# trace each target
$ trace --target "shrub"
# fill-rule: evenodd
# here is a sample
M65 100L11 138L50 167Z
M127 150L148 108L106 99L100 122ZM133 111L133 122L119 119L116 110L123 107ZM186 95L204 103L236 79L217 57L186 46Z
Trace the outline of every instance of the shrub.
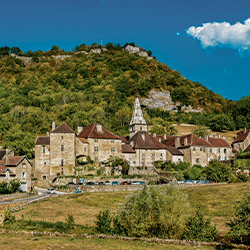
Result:
M111 232L111 228L112 216L109 210L107 209L108 210L101 211L96 215L97 221L95 221L95 222L97 226L97 231L101 233L109 234Z
M186 225L185 231L183 235L183 239L187 239L199 241L203 241L210 242L214 241L214 237L216 236L217 232L216 227L211 225L211 223L210 219L206 219L200 210L201 209L198 209L195 215L188 218Z
M116 225L120 227L115 229L124 232L127 236L140 237L151 237L174 238L180 238L183 233L186 218L188 217L190 207L187 194L180 188L174 185L161 187L153 186L149 187L145 186L143 190L134 192L128 195L123 204L118 208L117 215L120 221L116 221Z
M230 223L226 224L231 228L227 236L231 236L235 240L241 243L248 244L249 246L250 242L250 219L249 221L250 213L250 195L246 195L244 199L240 201L235 211L235 219L230 221Z

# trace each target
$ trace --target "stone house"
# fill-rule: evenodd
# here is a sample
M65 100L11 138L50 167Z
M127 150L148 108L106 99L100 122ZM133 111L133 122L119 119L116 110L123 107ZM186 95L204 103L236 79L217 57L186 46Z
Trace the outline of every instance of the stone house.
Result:
M247 151L249 151L250 149L250 129L247 130L246 127L244 130L237 133L237 137L235 139L232 143L232 145L233 149L239 152L241 148L242 152Z
M11 180L16 179L20 181L21 183L21 190L26 191L31 191L31 170L33 165L32 164L26 156L13 156L9 157L7 156L5 160L0 160L0 182L5 181L9 183Z

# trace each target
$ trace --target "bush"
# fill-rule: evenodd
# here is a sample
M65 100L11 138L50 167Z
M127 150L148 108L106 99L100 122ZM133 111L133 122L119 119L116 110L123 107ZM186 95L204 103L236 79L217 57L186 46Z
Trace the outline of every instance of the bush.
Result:
M153 186L149 187L145 186L143 190L134 192L128 195L123 204L119 208L117 212L116 231L124 232L127 236L138 237L148 237L175 238L180 238L183 233L185 225L185 221L189 214L190 207L187 194L180 188L174 185L161 187Z
M217 232L216 227L211 225L211 223L210 218L206 220L204 216L201 212L199 208L195 215L188 218L186 225L185 231L183 235L183 239L188 239L198 241L203 241L210 242L214 241L214 237L216 236Z
M96 215L97 221L95 221L95 222L97 226L97 231L101 233L107 234L111 233L111 228L112 216L109 210L107 209L108 210L101 211Z
M250 242L250 219L249 221L250 215L250 195L246 195L244 199L240 201L235 211L235 219L230 221L230 223L226 224L231 228L227 236L231 237L235 240L241 243L248 244L249 246Z

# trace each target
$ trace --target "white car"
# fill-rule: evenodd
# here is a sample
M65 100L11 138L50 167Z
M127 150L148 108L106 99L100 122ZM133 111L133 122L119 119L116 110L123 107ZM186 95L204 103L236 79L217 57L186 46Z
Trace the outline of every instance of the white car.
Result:
M56 192L54 188L49 188L47 191L48 194L56 194Z

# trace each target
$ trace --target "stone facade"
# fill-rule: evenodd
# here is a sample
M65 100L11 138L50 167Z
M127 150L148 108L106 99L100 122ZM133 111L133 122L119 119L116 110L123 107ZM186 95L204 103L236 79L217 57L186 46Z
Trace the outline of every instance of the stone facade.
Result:
M245 151L249 151L250 149L249 144L250 146L250 128L249 130L245 129L244 130L237 133L237 136L235 140L233 141L232 146L235 150L239 152L240 150Z

